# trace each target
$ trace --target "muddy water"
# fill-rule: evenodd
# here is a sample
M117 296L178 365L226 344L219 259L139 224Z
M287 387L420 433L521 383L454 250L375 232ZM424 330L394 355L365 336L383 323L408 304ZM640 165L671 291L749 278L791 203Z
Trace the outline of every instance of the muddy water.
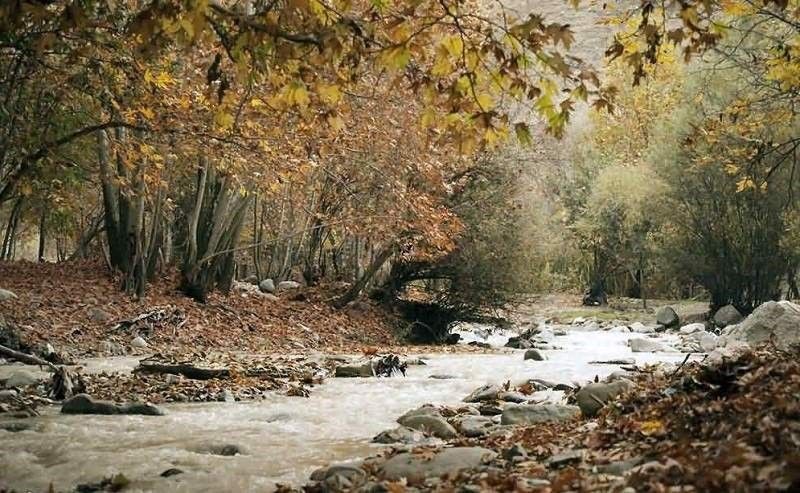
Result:
M634 334L599 332L575 332L552 340L564 350L544 351L549 360L538 362L522 360L522 351L496 350L481 354L440 355L429 357L427 366L412 366L407 378L375 379L331 379L313 390L311 398L275 396L265 401L250 403L222 403L165 405L166 417L115 416L61 416L52 408L42 416L28 420L32 429L15 433L0 431L0 483L22 490L45 491L52 481L61 490L122 471L133 483L128 491L270 491L276 483L302 484L314 469L328 463L363 457L381 449L368 440L383 429L395 426L394 419L407 410L428 402L454 405L474 388L488 382L518 381L534 377L559 382L584 382L598 375L602 377L618 368L612 365L589 365L589 360L634 357L638 363L682 360L682 354L632 354L624 342ZM211 448L232 443L242 448L245 454L226 458L208 453ZM158 475L168 468L179 468L185 473L165 479ZM445 380L427 378L434 374L448 374L457 378ZM495 335L494 343L504 342Z

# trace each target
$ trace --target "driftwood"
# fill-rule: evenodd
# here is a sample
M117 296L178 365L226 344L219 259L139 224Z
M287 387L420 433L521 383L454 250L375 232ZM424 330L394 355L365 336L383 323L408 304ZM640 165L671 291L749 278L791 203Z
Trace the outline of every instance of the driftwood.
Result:
M161 363L149 361L140 361L139 365L134 370L134 372L143 373L171 374L178 375L182 375L188 378L196 380L205 380L217 378L222 379L226 379L230 377L230 370L226 368L219 369L195 367L189 364L181 363L177 364Z
M0 355L2 355L15 360L32 365L45 366L56 372L58 368L53 364L41 358L14 350L4 346L0 345Z

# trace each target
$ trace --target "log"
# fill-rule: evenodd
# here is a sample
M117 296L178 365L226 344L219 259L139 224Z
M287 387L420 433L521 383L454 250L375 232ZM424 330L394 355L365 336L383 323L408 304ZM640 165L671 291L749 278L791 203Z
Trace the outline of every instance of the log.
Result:
M133 372L182 375L188 378L196 380L205 380L217 378L222 379L226 379L230 377L230 370L226 368L217 369L196 367L189 364L172 364L141 361Z
M41 358L14 350L0 344L0 355L2 355L15 360L32 365L45 366L54 371L58 368L53 364Z

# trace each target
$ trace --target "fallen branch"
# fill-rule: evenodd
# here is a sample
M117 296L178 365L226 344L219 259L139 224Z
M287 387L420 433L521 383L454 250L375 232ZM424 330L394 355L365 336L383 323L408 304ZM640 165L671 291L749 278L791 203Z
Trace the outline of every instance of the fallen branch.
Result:
M167 374L182 375L188 378L196 380L207 380L217 378L222 379L226 379L230 377L230 370L226 368L218 369L196 367L189 364L168 364L144 361L141 361L138 366L134 369L134 373L148 373Z
M45 366L49 368L53 371L57 371L57 367L53 364L45 360L35 356L17 351L4 346L0 344L0 355L2 355L15 360L32 365Z

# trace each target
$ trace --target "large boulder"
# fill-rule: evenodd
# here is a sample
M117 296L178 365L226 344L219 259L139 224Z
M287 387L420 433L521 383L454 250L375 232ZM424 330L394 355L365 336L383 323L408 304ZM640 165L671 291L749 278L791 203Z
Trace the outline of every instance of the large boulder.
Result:
M90 396L86 394L78 394L67 400L62 404L61 413L68 414L99 414L103 415L124 414L133 414L157 416L165 414L161 410L152 404L142 403L135 403L120 405L107 401L95 400Z
M524 360L528 360L541 361L545 360L545 357L536 349L527 349L524 355Z
M590 383L583 387L577 392L576 397L577 402L582 414L586 417L594 417L598 412L608 401L632 387L633 383L625 379L619 379L608 383Z
M263 293L274 293L276 289L273 279L263 279L258 285L259 290Z
M677 327L680 323L680 319L675 311L672 307L664 307L659 309L656 315L656 319L658 324L662 325L667 328Z
M26 370L17 370L11 374L5 382L5 386L8 388L16 387L17 388L22 388L38 383L39 379L34 375L30 372Z
M628 341L630 347L633 352L666 352L673 351L675 350L656 340L640 338L635 338Z
M0 288L0 302L2 302L18 298L16 294L12 291Z
M359 365L344 365L336 367L334 375L336 377L348 378L359 377L373 377L375 374L371 363L370 362Z
M406 452L395 455L383 464L379 470L379 476L386 480L395 481L406 479L409 484L420 484L427 478L435 478L447 474L452 474L467 469L474 469L491 460L497 455L494 451L480 447L455 447L453 448L446 448L434 453L432 457L428 454L414 454Z
M739 323L743 318L742 314L732 305L726 305L719 309L713 316L713 322L717 327L722 328Z
M580 411L578 407L574 406L555 404L538 404L534 405L509 405L504 408L501 418L501 425L535 424L549 422L565 421L570 419L579 415Z
M463 402L471 403L497 400L499 394L502 390L500 386L492 384L486 384L476 389L466 397L463 400Z
M416 415L402 418L397 421L402 425L412 429L424 432L432 436L443 439L451 439L456 437L457 433L454 427L448 423L445 419L439 416L431 415Z
M730 341L741 341L753 346L773 340L779 348L787 348L791 345L800 343L800 305L787 301L769 301L759 306L752 314L739 324L728 328L725 332L725 345Z
M404 426L399 426L399 427L381 432L372 439L372 442L376 443L387 444L399 443L410 444L421 442L425 440L424 434L420 431Z
M483 416L466 416L459 421L458 426L462 434L467 437L479 437L484 435L496 427L496 424L491 417Z

